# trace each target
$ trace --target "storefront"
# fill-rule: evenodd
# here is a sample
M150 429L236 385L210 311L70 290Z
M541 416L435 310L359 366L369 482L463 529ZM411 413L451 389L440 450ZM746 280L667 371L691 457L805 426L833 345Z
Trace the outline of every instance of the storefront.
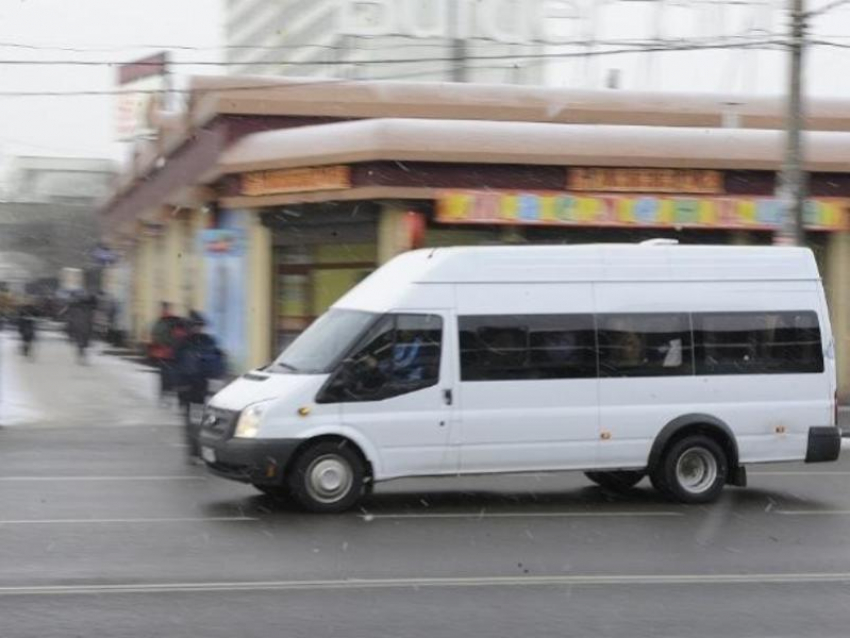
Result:
M713 169L603 168L577 166L559 168L564 184L563 190L501 189L430 189L427 193L406 191L407 198L376 197L372 199L345 200L358 186L354 182L348 189L313 191L293 191L287 168L268 172L287 187L279 194L268 179L263 197L288 197L293 202L252 209L271 232L273 259L271 295L272 352L279 351L342 295L386 259L410 248L507 243L577 243L617 241L633 242L652 237L671 237L685 243L770 244L780 223L779 204L768 194L744 192L734 184L743 174ZM813 197L807 202L805 219L811 243L826 273L829 267L829 237L847 230L848 199L840 197ZM764 175L752 173L749 182L764 181ZM310 167L297 170L300 177L312 175ZM243 204L249 196L244 190L239 195ZM297 201L310 198L325 200L315 202Z

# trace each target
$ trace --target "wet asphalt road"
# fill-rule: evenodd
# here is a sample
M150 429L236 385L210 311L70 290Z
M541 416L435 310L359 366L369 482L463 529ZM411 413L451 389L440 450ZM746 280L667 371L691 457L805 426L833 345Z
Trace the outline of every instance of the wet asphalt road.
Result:
M718 505L686 508L663 501L644 483L624 497L591 486L580 474L400 481L381 486L360 511L338 516L307 515L255 493L254 489L207 476L203 469L187 463L174 416L152 404L150 375L101 356L79 370L60 341L43 341L36 362L4 361L18 369L13 384L3 385L8 408L14 399L15 426L0 428L0 638L94 637L427 636L671 636L847 636L850 632L850 459L827 465L775 465L750 468L750 489L728 488Z
M564 635L637 636L846 636L850 625L850 460L824 466L780 465L754 468L748 490L728 488L720 504L709 507L684 507L663 502L644 484L624 498L593 487L577 474L413 481L386 484L357 512L336 516L306 515L258 494L253 489L207 476L202 469L186 463L177 427L6 428L0 431L0 616L4 638L60 636L471 636Z

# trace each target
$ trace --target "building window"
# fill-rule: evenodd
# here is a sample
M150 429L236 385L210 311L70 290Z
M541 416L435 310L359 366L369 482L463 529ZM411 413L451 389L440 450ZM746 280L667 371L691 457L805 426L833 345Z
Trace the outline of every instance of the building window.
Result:
M467 316L459 318L462 381L484 381L540 379L596 378L596 359L593 315L519 315L514 316Z
M598 333L600 376L607 377L689 375L693 373L693 357L689 318L688 314L617 314L599 316L599 329Z
M817 315L811 311L783 312L703 313L693 315L696 352L696 374L701 375L804 373L821 373L824 368L821 338Z

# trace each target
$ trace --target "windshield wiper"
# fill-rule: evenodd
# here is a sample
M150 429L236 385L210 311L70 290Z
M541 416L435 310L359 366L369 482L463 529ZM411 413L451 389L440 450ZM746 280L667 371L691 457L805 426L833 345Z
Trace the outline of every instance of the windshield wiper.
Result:
M300 371L296 368L296 367L284 362L278 362L277 361L276 366L284 368L296 373Z

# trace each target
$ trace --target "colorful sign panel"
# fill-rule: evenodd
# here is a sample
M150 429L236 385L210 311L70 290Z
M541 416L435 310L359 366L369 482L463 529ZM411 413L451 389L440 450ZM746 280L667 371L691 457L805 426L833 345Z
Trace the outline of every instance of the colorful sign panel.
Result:
M118 66L117 82L119 89L116 96L116 138L121 141L132 140L139 137L154 135L156 126L155 121L158 110L163 106L162 99L168 88L168 56L163 52Z
M351 187L350 167L346 165L329 166L310 168L284 169L248 172L241 175L241 191L243 195L253 196L321 190L344 189Z
M437 222L451 224L483 224L628 227L685 227L689 228L775 230L780 226L781 211L778 200L772 198L615 195L578 195L562 193L462 191L440 193L437 200ZM835 231L848 230L847 213L850 200L833 198L807 199L804 217L806 227L811 230Z
M246 296L248 269L246 245L247 241L246 231L240 225L245 215L232 211L224 211L222 221L227 227L202 230L199 239L203 256L203 265L206 288L203 311L209 323L207 330L217 339L224 350L233 369L241 369L245 364L247 357L246 318L247 313Z
M571 191L621 192L638 193L718 194L724 193L723 175L720 171L696 169L662 168L622 168L600 167L577 167L568 169L566 188Z
M241 255L244 251L244 246L246 239L244 230L237 228L217 228L215 229L205 229L200 234L203 252L207 255Z

